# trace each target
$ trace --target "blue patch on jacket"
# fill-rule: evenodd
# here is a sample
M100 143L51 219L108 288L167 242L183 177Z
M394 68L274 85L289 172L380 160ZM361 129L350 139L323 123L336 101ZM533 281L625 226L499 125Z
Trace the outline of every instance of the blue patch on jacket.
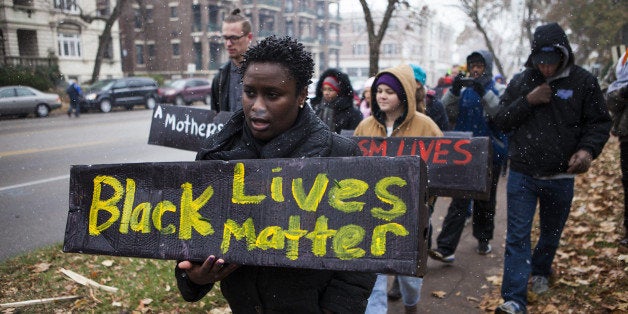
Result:
M572 97L574 92L572 91L574 90L558 89L556 94L557 96L558 97L564 100L566 100Z

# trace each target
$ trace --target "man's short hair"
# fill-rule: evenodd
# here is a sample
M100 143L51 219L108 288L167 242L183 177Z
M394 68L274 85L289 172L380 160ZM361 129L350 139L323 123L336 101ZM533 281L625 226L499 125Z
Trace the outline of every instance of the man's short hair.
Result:
M236 8L228 15L224 18L223 22L226 23L242 23L242 30L245 35L249 34L251 31L251 24L249 20L245 17L241 15L240 16L241 10L238 8Z
M244 54L240 70L243 76L251 63L275 63L283 65L289 72L292 77L296 82L297 93L300 92L310 84L312 76L314 72L314 62L309 51L300 43L288 36L279 38L274 35L266 38L257 44L249 48Z

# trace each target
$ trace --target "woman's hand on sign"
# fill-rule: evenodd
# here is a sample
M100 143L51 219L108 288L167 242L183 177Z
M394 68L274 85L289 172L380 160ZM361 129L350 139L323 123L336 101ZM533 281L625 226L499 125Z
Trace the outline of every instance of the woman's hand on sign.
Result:
M222 258L217 258L213 255L210 255L202 264L194 263L187 261L182 261L178 263L178 267L186 272L190 281L198 285L204 285L216 282L222 280L240 266L232 263L226 263Z

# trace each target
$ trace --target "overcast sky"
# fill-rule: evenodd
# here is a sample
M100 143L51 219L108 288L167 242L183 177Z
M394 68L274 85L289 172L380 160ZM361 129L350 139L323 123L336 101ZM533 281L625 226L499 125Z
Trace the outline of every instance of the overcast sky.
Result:
M464 25L467 18L459 9L455 7L458 3L458 0L409 0L411 5L428 5L431 9L437 11L436 16L441 20L445 22L450 21L456 21L456 23L447 23L457 31L460 32L464 29ZM362 8L358 0L341 0L340 3L341 12L354 11L362 12ZM380 10L384 10L387 4L387 1L377 0L367 0L367 2L372 11L379 9Z

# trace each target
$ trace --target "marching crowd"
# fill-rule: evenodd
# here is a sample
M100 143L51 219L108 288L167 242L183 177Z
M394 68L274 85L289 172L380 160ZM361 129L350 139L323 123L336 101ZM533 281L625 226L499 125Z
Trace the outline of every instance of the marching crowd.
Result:
M222 34L231 61L221 67L213 82L212 108L235 112L222 131L209 139L197 156L197 160L350 156L360 156L356 143L339 134L351 129L354 136L392 137L438 137L451 130L489 138L492 149L492 179L489 199L452 198L441 230L433 243L430 229L428 257L443 263L454 263L456 250L467 218L472 222L473 235L477 240L476 254L486 255L492 251L498 176L508 164L507 191L507 231L501 294L504 302L496 309L496 313L526 313L528 290L541 294L549 289L553 262L572 203L575 176L588 170L592 162L601 152L610 135L619 136L624 193L628 187L628 114L626 110L628 77L626 52L616 66L616 81L610 85L605 95L594 76L574 62L574 55L565 31L555 22L536 28L524 70L507 82L505 76L493 74L493 55L484 49L467 54L465 65L455 65L432 90L426 87L426 72L417 64L403 64L383 70L365 82L362 93L357 97L347 74L333 68L325 70L317 81L315 97L307 101L307 88L312 78L314 62L302 45L289 37L269 37L254 45L250 22L236 10L223 21ZM215 255L209 255L204 264L180 260L175 267L177 282L184 300L199 301L218 281L233 313L387 313L387 299L402 299L406 313L418 313L423 277L395 276L392 290L386 291L388 275L340 271L279 268L230 264ZM536 246L532 247L531 228L538 205L540 233ZM628 239L625 235L619 246L628 247ZM628 221L625 214L623 230L628 230ZM433 208L435 198L431 197L428 205Z

